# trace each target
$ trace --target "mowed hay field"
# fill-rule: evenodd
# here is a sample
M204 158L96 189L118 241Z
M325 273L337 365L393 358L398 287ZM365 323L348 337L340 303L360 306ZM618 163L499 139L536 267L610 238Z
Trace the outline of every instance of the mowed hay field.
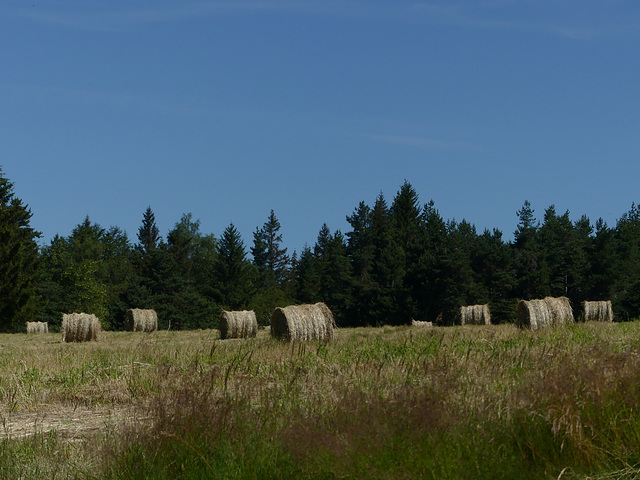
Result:
M118 479L153 478L316 479L339 478L366 479L394 478L459 479L473 478L580 479L638 478L640 467L640 323L593 323L534 331L521 330L512 325L338 329L332 342L287 343L273 339L262 329L255 338L220 340L218 330L150 333L102 332L99 342L63 344L59 333L0 335L0 478L95 478Z

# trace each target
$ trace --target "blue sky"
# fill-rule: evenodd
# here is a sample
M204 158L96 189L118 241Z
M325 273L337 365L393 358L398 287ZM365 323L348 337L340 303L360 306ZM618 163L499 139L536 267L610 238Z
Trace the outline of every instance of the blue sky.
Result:
M201 221L201 232L219 234L233 221L249 247L253 232L274 208L290 251L314 243L323 222L333 229L349 230L345 219L362 199L370 205L382 191L389 203L405 179L413 185L423 203L433 199L444 219L466 219L479 229L499 227L510 240L517 223L516 211L529 199L539 219L552 203L560 213L569 209L574 220L585 214L594 222L601 216L611 225L639 199L638 191L640 140L640 3L632 1L560 0L317 1L121 0L4 0L0 5L0 166L32 211L32 226L41 231L46 244L56 234L67 236L86 216L103 227L119 226L135 241L144 210L151 205L163 236L188 212Z

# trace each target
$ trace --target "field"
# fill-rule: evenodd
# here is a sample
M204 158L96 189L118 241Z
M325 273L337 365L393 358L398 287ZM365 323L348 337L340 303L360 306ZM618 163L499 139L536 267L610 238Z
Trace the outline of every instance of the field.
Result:
M62 344L58 333L0 335L0 478L47 479L223 478L228 479L382 479L468 479L617 479L640 478L640 322L604 324L593 323L535 332L519 330L511 325L467 327L390 327L339 330L333 343L281 343L261 330L256 339L219 341L217 330L154 333L104 332L98 343Z

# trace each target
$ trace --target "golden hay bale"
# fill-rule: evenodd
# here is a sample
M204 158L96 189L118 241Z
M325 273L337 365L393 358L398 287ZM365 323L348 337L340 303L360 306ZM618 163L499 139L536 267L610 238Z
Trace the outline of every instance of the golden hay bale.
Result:
M73 342L96 341L98 340L98 335L101 331L101 325L99 320L94 314L76 313L70 314L63 314L62 326L63 342Z
M606 301L587 301L583 302L583 321L609 322L613 322L613 315L612 304L610 300Z
M568 297L547 297L542 299L528 301L520 300L517 306L517 322L520 327L535 330L552 326L557 326L574 322L573 311Z
M276 308L272 314L271 319L271 335L276 338L281 338L290 341L302 341L315 340L332 341L336 325L333 315L329 308L322 302L314 304L297 305L281 308Z
M256 337L258 330L258 324L255 312L253 310L249 311L223 311L220 317L219 323L220 337L222 339L235 338L243 338Z
M136 309L128 309L125 314L125 323L127 331L140 332L144 332L148 333L157 331L158 327L158 317L156 311L151 309Z
M433 326L433 322L414 320L416 319L412 319L411 322L411 326L416 327L431 327Z
M28 334L47 333L48 333L48 322L26 322L26 329Z
M483 305L478 305L464 306L460 307L459 313L461 321L461 325L491 325L491 318L488 304Z

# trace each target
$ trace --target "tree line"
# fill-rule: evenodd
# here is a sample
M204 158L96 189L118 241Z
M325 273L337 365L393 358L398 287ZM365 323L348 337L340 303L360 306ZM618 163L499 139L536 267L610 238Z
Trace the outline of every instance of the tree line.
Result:
M31 211L15 194L12 183L0 172L0 330L21 331L25 321L46 321L54 328L60 324L63 313L82 312L98 315L105 328L124 329L124 312L130 308L153 308L158 312L160 329L215 328L221 310L254 309L261 324L267 324L273 308L290 304L323 301L332 309L339 326L400 325L415 319L446 325L455 323L459 306L489 303L494 323L514 321L516 300L566 295L577 310L583 300L612 300L618 321L640 317L640 208L634 204L611 228L601 218L593 225L586 215L572 222L567 211L561 214L551 205L538 220L528 200L516 213L517 224L512 241L505 241L499 229L479 231L470 222L443 219L432 200L422 205L415 189L406 180L389 203L381 192L372 205L361 201L346 219L350 227L345 233L322 224L315 243L289 255L283 244L281 225L272 209L247 246L235 226L231 223L219 237L201 232L200 222L187 212L163 238L159 232L151 206L144 213L134 241L119 227L103 228L86 217L67 237L56 235L46 246L38 247L39 234L30 225Z

